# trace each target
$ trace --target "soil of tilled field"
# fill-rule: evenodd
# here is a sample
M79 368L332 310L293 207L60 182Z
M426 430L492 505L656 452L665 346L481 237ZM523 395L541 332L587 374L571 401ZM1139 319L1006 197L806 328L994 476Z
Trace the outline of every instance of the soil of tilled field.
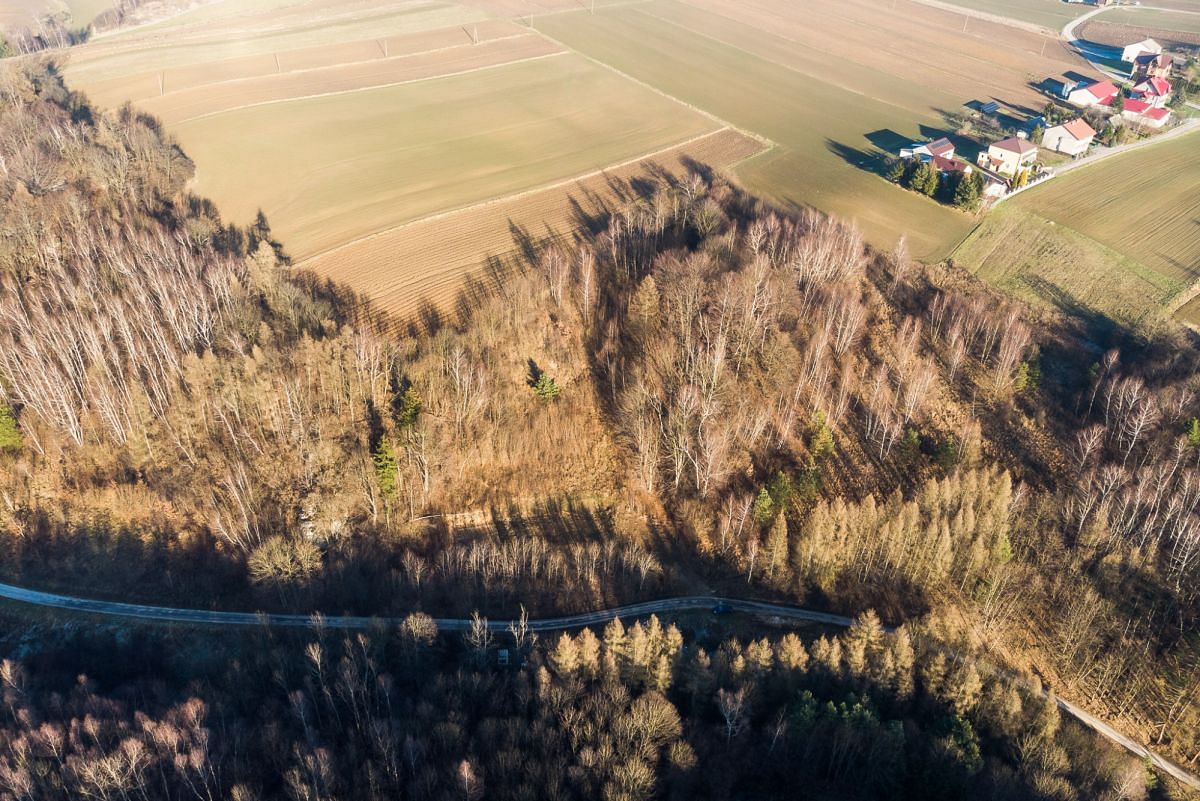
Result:
M764 150L763 143L727 128L655 155L534 192L480 204L464 210L420 220L351 243L301 262L297 267L348 285L352 289L373 299L377 308L397 318L406 318L426 306L449 310L468 275L483 281L495 280L496 274L485 269L489 263L502 263L524 246L571 234L582 225L637 198L642 190L637 182L660 182L668 176L680 177L694 163L717 169L729 167Z
M1181 29L1156 27L1146 27L1115 23L1108 13L1099 18L1087 21L1077 28L1077 35L1086 40L1105 45L1119 47L1148 38L1153 38L1168 49L1200 50L1200 32L1189 32ZM1195 15L1194 21L1200 24L1200 15ZM1184 15L1170 15L1182 19Z

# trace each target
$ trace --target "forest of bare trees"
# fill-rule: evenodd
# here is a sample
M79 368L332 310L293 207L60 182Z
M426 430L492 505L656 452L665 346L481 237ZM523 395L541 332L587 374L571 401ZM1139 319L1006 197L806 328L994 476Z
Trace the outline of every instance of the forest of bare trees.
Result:
M853 612L875 607L886 621L958 620L959 648L989 645L994 654L1189 765L1200 763L1200 597L1200 408L1191 343L1088 340L1066 320L1036 316L951 267L914 264L902 242L891 254L870 250L853 227L810 211L784 214L705 172L658 185L575 240L532 246L492 285L470 286L454 310L431 311L411 324L379 320L360 298L290 270L264 219L245 229L223 223L212 205L185 192L192 165L151 119L129 110L102 116L46 70L30 66L0 70L0 575L33 586L177 605L362 614L568 612L706 587ZM766 737L768 712L750 690L727 683L702 705L732 744L745 725ZM299 771L294 798L334 797L319 781L322 757L306 733L307 749L278 758ZM449 748L464 797L504 769ZM355 713L311 697L297 721ZM665 692L643 676L638 690Z

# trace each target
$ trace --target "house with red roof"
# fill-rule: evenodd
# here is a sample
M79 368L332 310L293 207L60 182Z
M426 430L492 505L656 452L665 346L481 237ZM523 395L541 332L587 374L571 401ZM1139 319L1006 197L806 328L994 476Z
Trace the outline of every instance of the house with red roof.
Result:
M1158 108L1165 107L1171 96L1172 88L1170 83L1166 79L1158 77L1152 77L1141 81L1133 87L1131 95L1133 99L1139 100Z
M1109 106L1119 93L1118 88L1110 81L1104 80L1071 91L1068 96L1068 102L1078 107Z
M1126 100L1121 115L1123 119L1135 124L1151 128L1161 128L1170 120L1171 110L1163 107L1156 107L1144 101L1130 98Z
M900 150L901 159L910 160L915 159L932 165L942 176L958 173L969 174L973 171L973 167L955 156L955 147L949 139L944 137L924 143L914 143Z
M980 166L997 174L1011 177L1026 169L1031 168L1036 161L1038 150L1037 146L1027 139L1020 137L1011 137L991 144L986 151L980 153L977 162Z
M935 156L932 161L933 166L943 176L959 173L966 175L970 175L974 168L968 163L955 157L947 158L939 156Z
M1175 62L1171 56L1163 54L1143 53L1134 60L1130 75L1131 79L1138 80L1155 77L1169 80Z
M1057 152L1073 156L1078 156L1087 152L1097 132L1082 118L1078 118L1047 129L1043 135L1042 145Z

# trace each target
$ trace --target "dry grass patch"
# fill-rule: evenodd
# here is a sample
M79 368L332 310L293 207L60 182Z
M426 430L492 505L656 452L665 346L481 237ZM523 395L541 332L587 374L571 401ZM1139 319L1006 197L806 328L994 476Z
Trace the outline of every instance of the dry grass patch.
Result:
M522 237L538 240L570 234L579 227L583 216L600 214L637 197L631 185L635 179L656 174L682 175L689 160L718 168L732 165L763 150L761 142L727 129L644 160L546 190L416 222L353 243L303 262L300 267L346 284L369 297L383 310L398 316L409 315L426 303L445 309L449 307L467 275L475 273L491 259L503 260L517 249Z
M1200 135L1194 133L1132 152L1070 173L1019 196L1015 204L1082 233L1172 279L1188 283L1200 278L1200 206L1196 189L1200 186Z
M1073 229L1026 210L1011 201L989 214L982 224L953 254L954 262L992 284L1020 298L1057 309L1063 313L1086 318L1100 315L1130 328L1152 328L1162 323L1165 307L1186 288L1186 283L1159 273Z

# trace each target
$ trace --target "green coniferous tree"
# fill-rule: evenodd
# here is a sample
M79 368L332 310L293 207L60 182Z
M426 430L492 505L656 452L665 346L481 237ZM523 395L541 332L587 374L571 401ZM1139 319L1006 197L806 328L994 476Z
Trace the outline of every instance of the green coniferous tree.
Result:
M17 452L22 446L23 440L19 426L12 411L6 404L0 403L0 452Z

